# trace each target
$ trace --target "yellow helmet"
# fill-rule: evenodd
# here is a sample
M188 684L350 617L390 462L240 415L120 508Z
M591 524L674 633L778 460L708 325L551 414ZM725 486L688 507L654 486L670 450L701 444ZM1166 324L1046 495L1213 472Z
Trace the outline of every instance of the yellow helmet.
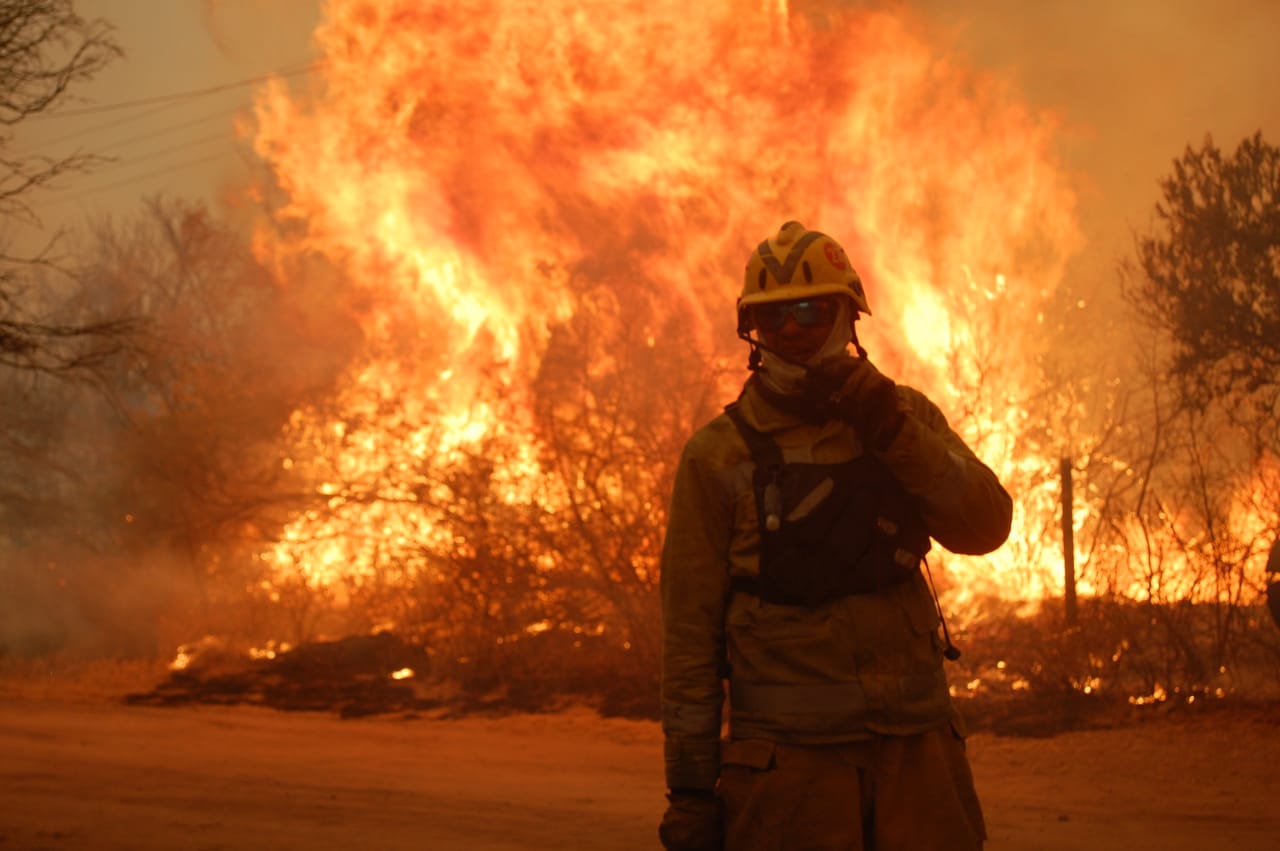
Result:
M739 329L746 332L751 326L749 307L753 305L827 295L843 295L849 297L856 312L871 315L861 280L841 246L826 234L809 230L800 222L790 221L782 226L776 236L761 243L751 256L746 267L743 289L737 302Z

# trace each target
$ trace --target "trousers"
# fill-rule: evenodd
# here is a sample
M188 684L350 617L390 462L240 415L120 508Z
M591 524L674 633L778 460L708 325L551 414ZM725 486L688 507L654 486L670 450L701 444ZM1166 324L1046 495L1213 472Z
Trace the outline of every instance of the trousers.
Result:
M723 744L719 789L724 809L725 851L979 851L987 835L961 733L952 723L927 732L908 736L879 736L868 741L823 745L788 745L757 739L729 740Z

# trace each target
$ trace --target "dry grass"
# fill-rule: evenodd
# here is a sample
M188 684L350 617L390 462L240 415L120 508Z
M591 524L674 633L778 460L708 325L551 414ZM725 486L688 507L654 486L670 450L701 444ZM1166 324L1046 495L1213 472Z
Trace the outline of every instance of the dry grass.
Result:
M150 689L168 674L168 660L106 659L84 659L53 656L33 659L0 657L0 700L56 701L61 702L87 702L118 699L129 693Z

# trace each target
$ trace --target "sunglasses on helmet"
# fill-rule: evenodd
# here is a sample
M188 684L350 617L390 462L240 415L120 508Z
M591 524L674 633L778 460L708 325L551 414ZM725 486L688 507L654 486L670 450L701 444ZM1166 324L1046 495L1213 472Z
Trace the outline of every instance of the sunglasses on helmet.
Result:
M763 331L773 332L781 329L786 323L788 317L792 318L799 327L808 328L834 323L837 312L837 303L832 299L821 298L761 304L752 307L752 316L755 326Z

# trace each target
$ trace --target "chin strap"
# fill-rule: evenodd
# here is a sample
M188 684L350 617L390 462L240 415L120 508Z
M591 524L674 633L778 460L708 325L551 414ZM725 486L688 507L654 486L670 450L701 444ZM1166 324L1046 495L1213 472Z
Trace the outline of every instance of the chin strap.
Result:
M851 328L851 341L860 358L867 361L869 359L867 351L861 344L858 338L856 328L856 319Z
M747 334L741 332L740 338L747 342L750 347L748 362L748 368L750 372L757 373L762 367L762 354L760 345Z
M810 369L807 365L801 361L794 359L767 345L760 340L752 337L748 331L740 330L737 336L750 346L748 369L754 373L760 371L762 367L762 352L766 351L786 362L805 369Z

